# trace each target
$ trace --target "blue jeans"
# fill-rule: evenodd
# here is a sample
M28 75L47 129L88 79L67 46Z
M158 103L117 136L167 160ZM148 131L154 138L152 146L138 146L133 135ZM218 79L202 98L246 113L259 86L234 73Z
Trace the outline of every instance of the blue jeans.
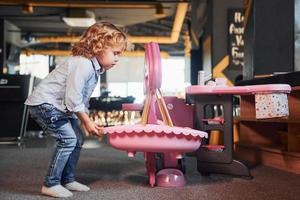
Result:
M44 185L49 187L60 184L64 184L69 183L75 181L75 169L79 158L82 145L84 141L83 131L82 130L78 119L74 118L72 113L65 113L56 109L53 105L49 104L42 104L37 106L29 106L29 110L30 114L35 121L40 125L45 133L50 135L55 138L57 143L55 151L49 166L47 174L45 178Z

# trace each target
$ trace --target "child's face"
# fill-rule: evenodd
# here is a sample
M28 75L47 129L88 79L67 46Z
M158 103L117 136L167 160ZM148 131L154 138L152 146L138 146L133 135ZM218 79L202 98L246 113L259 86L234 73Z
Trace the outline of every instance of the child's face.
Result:
M114 47L116 48L111 48L104 51L102 54L96 55L96 57L101 66L102 67L106 70L108 70L113 67L118 63L119 55L121 54L122 50L122 48L120 47Z

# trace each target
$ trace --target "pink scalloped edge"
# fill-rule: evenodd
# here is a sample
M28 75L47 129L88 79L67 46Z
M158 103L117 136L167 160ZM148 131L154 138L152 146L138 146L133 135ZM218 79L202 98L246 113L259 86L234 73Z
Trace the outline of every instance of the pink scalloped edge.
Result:
M208 138L208 134L205 132L189 128L178 127L174 126L174 127L164 125L148 124L144 126L140 124L135 124L137 125L122 125L118 126L106 127L103 130L104 134L121 134L119 135L128 134L141 134L145 133L150 134L166 134L171 135L171 134L175 135L190 136L197 138Z

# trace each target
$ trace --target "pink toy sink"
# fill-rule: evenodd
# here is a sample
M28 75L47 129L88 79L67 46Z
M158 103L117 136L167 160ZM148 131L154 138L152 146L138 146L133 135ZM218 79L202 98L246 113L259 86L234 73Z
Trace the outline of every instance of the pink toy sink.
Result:
M207 133L200 131L192 129L177 127L172 127L164 125L148 124L144 126L140 124L135 125L128 125L116 126L104 128L104 132L108 133L108 136L110 144L117 149L127 151L129 156L135 155L135 152L171 152L180 158L180 153L191 152L197 150L200 146L202 137L207 137Z
M166 103L160 92L161 81L162 77L161 72L161 65L160 52L158 44L152 42L145 45L146 52L145 55L145 77L144 82L146 98L145 104L144 106L136 105L124 105L124 108L131 110L139 110L143 107L142 119L141 124L133 125L127 125L107 127L103 130L108 136L109 141L112 146L117 149L127 151L129 157L133 157L136 152L144 152L146 162L146 166L150 185L152 187L156 184L163 187L174 187L183 186L185 183L184 177L181 171L174 168L178 168L178 159L182 159L182 153L196 151L201 145L202 138L207 137L207 133L189 128L178 127L174 126L169 114ZM163 153L163 169L156 174L156 161L155 154L157 153ZM163 120L163 124L158 124L156 109L157 104ZM187 122L183 124L190 124L193 122Z

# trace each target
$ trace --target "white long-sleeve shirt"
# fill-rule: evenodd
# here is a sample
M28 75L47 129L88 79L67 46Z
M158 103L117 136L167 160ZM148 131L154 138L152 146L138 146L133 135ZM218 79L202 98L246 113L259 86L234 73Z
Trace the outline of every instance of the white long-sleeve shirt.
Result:
M25 103L26 105L30 105L32 106L47 103L54 105L58 109L64 112L88 112L89 102L90 97L92 93L96 86L99 76L101 73L101 67L98 62L96 58L89 59L79 56L72 56L67 59L54 70L44 79L43 79L33 91L33 92L27 99Z

